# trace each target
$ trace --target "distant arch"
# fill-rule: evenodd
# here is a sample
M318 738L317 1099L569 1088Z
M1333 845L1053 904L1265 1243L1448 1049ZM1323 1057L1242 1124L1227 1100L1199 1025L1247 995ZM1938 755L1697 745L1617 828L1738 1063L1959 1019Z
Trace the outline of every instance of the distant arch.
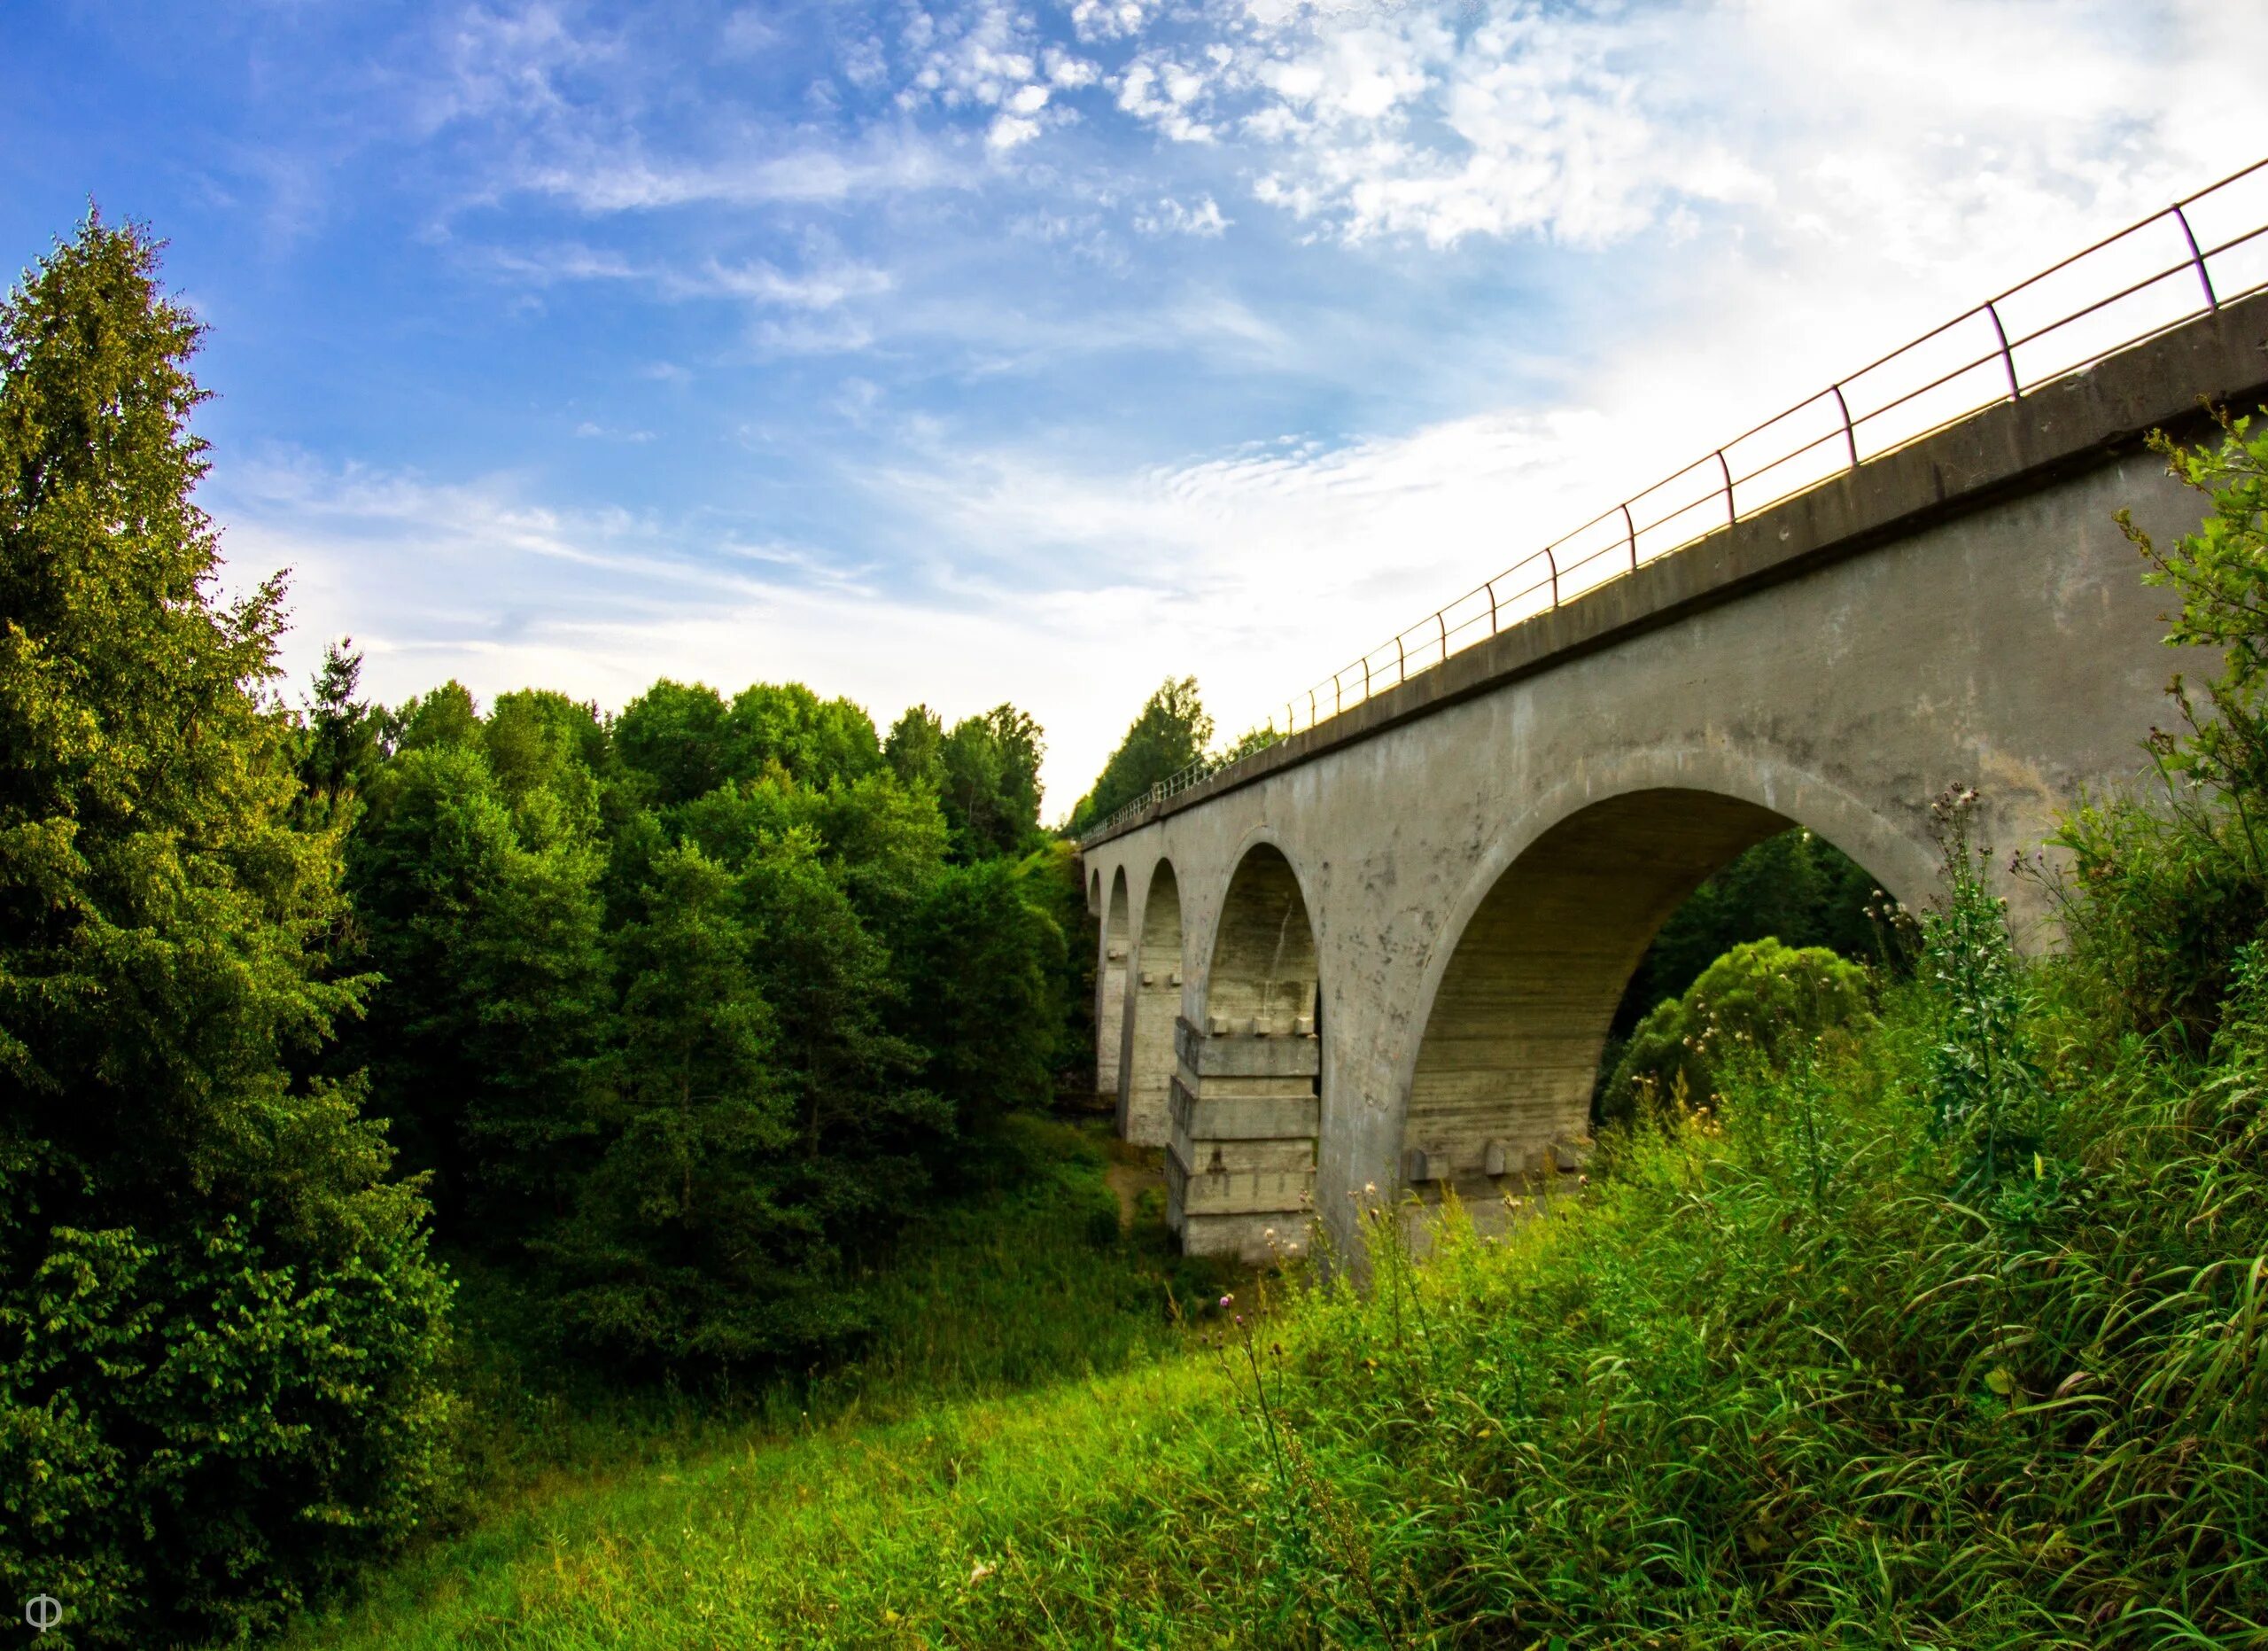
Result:
M1301 1031L1311 1032L1318 991L1317 944L1310 913L1300 879L1284 852L1271 841L1257 840L1246 848L1231 877L1216 927L1205 984L1204 1010L1209 1032L1218 1035L1291 1032L1294 1022L1308 1022Z
M1115 1110L1119 1101L1120 1063L1130 934L1129 899L1125 869L1122 864L1113 875L1107 914L1101 927L1101 955L1096 973L1097 997L1095 1020L1098 1094L1111 1098Z
M1164 1145L1170 1131L1169 1103L1175 1062L1175 1024L1178 1016L1184 976L1182 904L1177 877L1169 861L1161 858L1149 876L1126 990L1126 1016L1117 1123L1121 1136L1141 1145Z

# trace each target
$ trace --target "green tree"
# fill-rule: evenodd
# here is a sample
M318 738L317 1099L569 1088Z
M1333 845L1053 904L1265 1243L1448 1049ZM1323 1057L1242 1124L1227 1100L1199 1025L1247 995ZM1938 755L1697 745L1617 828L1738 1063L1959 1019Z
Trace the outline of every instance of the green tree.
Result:
M930 887L899 960L911 1034L929 1054L923 1075L928 1086L952 1106L963 1133L983 1126L1008 1107L1045 1105L1053 1091L1060 1010L1050 980L1065 968L1066 939L1053 919L1028 898L1026 877L1015 863L996 859L950 868Z
M1278 733L1271 720L1267 724L1248 729L1220 754L1223 764L1235 762L1270 748L1281 741L1285 736Z
M313 826L330 822L347 806L379 759L379 719L371 707L357 697L363 656L351 650L351 637L328 644L307 717L299 766L302 823Z
M1627 1120L1648 1103L1683 1098L1698 1106L1714 1097L1725 1063L1747 1058L1775 1064L1829 1029L1849 1026L1871 1017L1867 970L1821 947L1791 948L1768 938L1736 946L1705 969L1682 996L1664 1001L1638 1024L1607 1085L1600 1110L1603 1122Z
M381 732L387 751L425 749L451 744L476 745L479 743L482 727L473 696L463 685L453 680L389 713Z
M364 997L367 982L337 977L322 947L340 931L338 823L297 829L299 735L260 695L274 679L282 584L271 579L230 609L214 605L216 535L192 495L208 464L190 419L204 396L189 371L200 328L159 290L156 244L92 216L0 303L0 1576L67 1600L83 1643L143 1646L252 1631L408 1530L433 1494L446 1407L435 1381L448 1287L426 1256L423 1198L390 1175L384 1133L358 1110L359 1083L296 1079Z
M802 683L752 685L735 697L726 720L725 760L727 776L742 781L756 779L774 763L801 783L817 789L865 776L882 767L882 754L873 723L865 710L845 698L823 701Z
M548 690L521 690L500 695L479 731L480 742L502 794L516 810L525 812L532 798L545 793L555 803L563 826L586 837L596 835L600 822L600 776L608 767L609 741L594 706Z
M1889 933L1876 920L1884 904L1868 873L1825 839L1799 828L1778 834L1745 851L1701 885L1664 923L1629 981L1614 1019L1615 1035L1625 1036L1656 1005L1683 993L1710 964L1736 946L1770 938L1795 949L1822 946L1854 961L1875 960L1895 965L1900 958L1878 956Z
M384 977L361 1037L380 1108L400 1121L412 1161L438 1172L437 1195L462 1236L511 1237L547 1213L565 1193L578 1142L588 1129L584 1101L608 1036L609 986L602 941L601 854L548 790L531 789L515 809L478 745L451 744L404 751L384 767L370 789L368 814L350 848L350 883L370 963Z
M944 731L940 717L923 704L910 707L892 727L883 746L886 763L905 785L924 784L940 792L947 783L943 752Z
M705 795L725 783L731 774L727 709L716 691L703 685L686 685L664 678L625 708L613 728L614 750L622 766L648 782L649 800L663 806L685 803Z
M944 738L940 755L945 776L941 798L958 857L965 861L1025 853L1038 841L1041 794L1038 772L1045 748L1037 723L1011 705L1004 704L980 716L964 720Z
M1214 737L1215 724L1203 707L1195 677L1167 680L1148 699L1091 788L1074 809L1068 829L1077 836L1202 756Z
M689 844L664 850L654 860L634 916L614 938L625 1025L616 1081L597 1108L604 1150L552 1250L566 1273L565 1316L589 1343L628 1361L731 1365L805 1351L839 1340L857 1321L832 1280L830 1234L788 1195L796 1131L788 1093L772 1058L774 1030L750 960L751 936L731 873Z

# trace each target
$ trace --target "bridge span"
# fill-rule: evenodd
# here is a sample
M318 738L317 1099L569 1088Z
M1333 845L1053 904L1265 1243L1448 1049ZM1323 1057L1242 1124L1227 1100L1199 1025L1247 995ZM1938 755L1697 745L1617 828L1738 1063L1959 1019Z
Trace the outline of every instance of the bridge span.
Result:
M2142 445L2148 430L2201 431L2200 399L2243 409L2268 396L2268 294L2256 292L1862 463L1697 541L1489 636L1358 704L1097 833L1082 845L1091 907L1099 920L1098 1087L1116 1096L1122 1133L1167 1149L1171 1219L1188 1250L1256 1255L1301 1233L1310 1210L1347 1242L1364 1188L1491 1200L1573 1174L1583 1161L1594 1079L1613 1009L1658 927L1703 880L1751 845L1796 824L1830 839L1904 903L1926 901L1936 881L1929 803L1949 784L1977 787L1984 829L2002 852L2036 848L2075 797L2133 781L2173 663L2162 643L2163 604L2113 518L2122 506L2155 535L2194 531L2202 506ZM2011 879L2005 892L2028 944L2046 919L2035 886Z

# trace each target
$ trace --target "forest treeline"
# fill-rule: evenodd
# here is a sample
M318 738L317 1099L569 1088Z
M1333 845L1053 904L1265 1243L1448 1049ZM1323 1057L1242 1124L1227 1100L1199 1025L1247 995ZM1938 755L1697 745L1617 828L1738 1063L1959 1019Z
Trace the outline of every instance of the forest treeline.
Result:
M854 1345L866 1322L862 1261L885 1247L907 1212L956 1192L974 1142L1004 1110L1043 1105L1091 1058L1083 896L1068 845L1040 829L1042 730L1010 705L951 724L917 705L882 734L861 707L788 683L737 692L662 680L612 716L553 691L509 692L484 706L455 681L392 707L361 695L360 657L342 642L297 706L276 677L286 610L280 575L231 605L217 600L218 535L192 495L209 463L193 428L199 323L162 292L151 239L92 217L0 304L0 1563L8 1593L65 1597L84 1642L151 1644L255 1628L414 1528L448 1477L450 1281L435 1242L544 1302L555 1349L634 1376L803 1367Z
M369 1110L386 1119L406 1164L423 1171L444 1234L541 1272L563 1326L584 1349L684 1368L822 1355L862 1328L843 1261L956 1177L956 1148L1000 1109L1045 1104L1083 1040L1064 930L1084 905L1074 872L1038 830L1038 729L1007 705L947 729L917 705L882 740L862 709L794 685L754 685L727 701L710 688L661 681L611 718L554 692L507 692L483 713L454 681L391 712L358 703L356 656L334 647L301 735L304 810L342 826L350 965L382 981L326 1055L328 1069L369 1074Z

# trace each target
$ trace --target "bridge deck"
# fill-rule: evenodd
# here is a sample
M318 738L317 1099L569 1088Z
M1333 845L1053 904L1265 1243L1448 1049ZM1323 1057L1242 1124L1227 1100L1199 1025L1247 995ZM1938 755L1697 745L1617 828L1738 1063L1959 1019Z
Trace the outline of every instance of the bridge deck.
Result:
M2243 412L2268 389L2268 292L2240 300L1894 451L1519 623L1349 710L1299 733L1084 841L1091 847L1588 651L1990 502L2057 472L2088 469L2136 446L2151 429L2194 427L2202 417L2199 398Z

